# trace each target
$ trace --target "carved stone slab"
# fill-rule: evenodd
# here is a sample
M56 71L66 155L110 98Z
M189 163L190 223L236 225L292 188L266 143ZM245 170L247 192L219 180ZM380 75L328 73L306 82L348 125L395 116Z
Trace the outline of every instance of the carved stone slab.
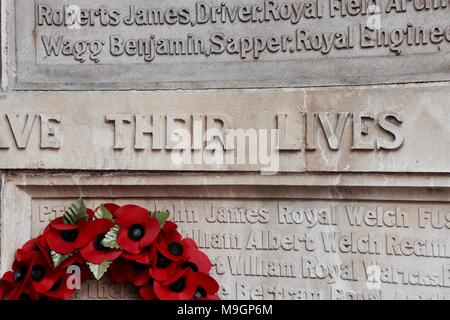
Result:
M343 85L450 80L450 25L448 21L450 6L447 0L413 1L391 0L292 0L288 1L254 0L244 3L238 0L214 1L143 1L79 0L75 2L52 0L5 0L8 20L8 42L10 87L21 89L91 89L243 88Z
M450 85L438 85L361 88L356 90L342 89L326 89L302 90L298 89L201 91L182 92L16 92L5 94L0 100L0 169L43 169L193 171L249 171L269 173L288 172L420 172L436 173L450 172L449 151L450 138L448 112L450 97Z
M277 179L267 176L242 176L238 179L234 176L199 175L193 176L117 176L9 174L3 176L3 194L6 200L2 204L1 271L10 267L15 249L31 237L36 236L49 221L62 214L66 204L82 195L92 207L104 201L139 204L150 209L167 209L172 213L171 218L179 223L184 234L195 239L211 258L214 264L213 275L222 285L220 295L224 299L450 299L450 245L448 235L450 224L450 187L448 175L441 175L432 181L411 175L386 177L369 175L363 179L350 175L305 175L299 178L293 176ZM100 283L88 283L76 297L86 299L135 299L135 292L129 288L112 284L106 279Z

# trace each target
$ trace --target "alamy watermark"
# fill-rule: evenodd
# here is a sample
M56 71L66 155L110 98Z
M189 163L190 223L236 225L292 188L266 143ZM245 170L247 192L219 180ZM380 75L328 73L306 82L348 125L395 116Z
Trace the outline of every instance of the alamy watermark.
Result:
M81 270L79 266L75 265L72 265L67 268L66 273L71 275L67 278L66 282L67 288L73 290L71 289L80 290L81 288Z
M251 166L263 174L274 174L279 171L280 161L278 146L279 144L279 133L277 129L226 129L222 130L213 128L207 130L203 134L201 122L194 122L193 127L193 135L190 130L182 129L177 129L172 132L170 139L174 146L172 149L171 157L172 161L175 166L195 165L222 166L227 166L246 165Z
M380 6L374 5L370 5L368 8L369 17L367 18L366 25L370 30L380 30L381 28L381 21L382 23L381 14L381 10Z
M367 280L366 285L369 290L380 290L381 288L381 268L377 265L369 265L366 270L367 276Z

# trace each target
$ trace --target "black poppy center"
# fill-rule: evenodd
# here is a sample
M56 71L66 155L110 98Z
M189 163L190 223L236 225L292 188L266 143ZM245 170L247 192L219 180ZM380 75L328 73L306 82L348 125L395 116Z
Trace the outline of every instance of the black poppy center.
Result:
M173 242L169 244L167 249L172 255L177 256L181 256L183 253L183 248L181 244L174 242Z
M198 266L191 262L187 262L182 265L183 270L184 269L189 268L191 268L192 271L197 272L198 272Z
M17 282L23 280L25 278L27 271L27 270L26 266L21 266L14 274L14 280Z
M62 280L60 279L58 279L56 283L55 281L55 284L51 287L50 291L52 292L56 291L60 288L62 284Z
M66 230L62 231L61 236L64 241L69 242L73 242L77 239L78 235L78 229L73 229L75 230Z
M168 259L160 253L158 251L157 256L157 265L156 263L157 268L163 269L167 267L172 261L169 259Z
M178 293L183 291L185 287L185 279L183 276L176 281L168 286L169 289L173 292Z
M108 250L102 243L102 242L104 239L106 234L98 234L94 240L94 246L97 250L102 251Z
M140 240L144 237L145 233L145 228L141 225L137 224L130 226L128 234L131 239L135 241L139 241Z
M148 265L142 264L135 261L133 261L132 264L132 266L135 270L140 271L145 271L149 269Z
M31 276L32 280L35 281L39 281L44 277L45 273L45 269L40 265L35 265L32 267Z
M194 295L194 297L195 299L206 298L207 294L205 289L201 287L197 287L196 291Z

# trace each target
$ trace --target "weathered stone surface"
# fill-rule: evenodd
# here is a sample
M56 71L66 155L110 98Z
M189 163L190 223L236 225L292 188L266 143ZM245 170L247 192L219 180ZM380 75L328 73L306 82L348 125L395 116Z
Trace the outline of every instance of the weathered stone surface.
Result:
M402 87L376 87L369 90L354 89L338 90L313 90L308 92L306 102L307 110L319 113L323 112L342 113L348 112L349 108L353 111L353 122L347 121L347 127L338 152L306 152L307 171L364 171L364 168L376 167L378 171L393 171L418 172L422 170L429 172L448 172L445 168L449 164L448 157L440 152L449 151L450 141L450 122L447 116L450 106L450 99L441 94L447 95L450 91L448 86L436 87L437 91L425 85L416 85L409 88L399 89ZM379 143L385 144L385 142L377 141L376 137L386 137L379 129L384 126L380 121L379 115L387 111L398 113L397 118L403 122L401 126L404 143L399 149L393 152L381 149ZM328 145L322 134L318 140L318 150L328 150ZM357 132L350 139L347 134L356 128ZM388 144L394 139L389 133ZM428 160L430 164L430 171L426 170ZM355 169L358 163L362 170ZM358 134L366 129L367 133ZM378 149L376 153L372 151Z
M0 169L66 169L89 170L222 171L311 172L427 172L431 173L450 172L449 153L449 122L446 116L450 97L449 85L439 85L381 87L377 88L303 90L295 89L170 92L19 92L5 94L0 101ZM187 145L178 145L180 136L187 136ZM181 159L178 147L184 149L186 157ZM224 152L213 154L211 150Z
M221 284L221 297L225 299L401 299L450 298L450 247L448 232L450 227L449 204L449 175L436 176L431 180L412 175L366 176L363 181L356 175L292 175L275 179L269 176L241 175L238 179L235 175L154 176L144 175L126 176L6 174L3 194L6 199L2 204L1 271L10 267L15 249L31 237L36 236L51 219L61 214L71 199L83 196L91 207L105 201L139 204L151 209L169 209L172 213L172 218L179 223L184 234L194 238L214 262L213 274ZM78 298L125 299L134 297L130 288L110 284L107 280L99 284L88 283ZM372 279L380 279L380 283L371 283Z
M295 0L207 1L111 1L2 0L0 6L0 76L2 92L0 99L0 275L11 268L15 251L62 213L74 198L83 197L91 208L103 202L134 203L153 210L169 210L185 236L193 238L213 261L212 275L221 283L221 299L450 299L450 121L447 116L450 106L450 2L446 0ZM107 277L100 282L89 281L75 299L136 299L136 288L114 284ZM158 89L194 89L179 91ZM208 17L201 14L208 7Z
M177 1L96 1L80 0L75 3L56 1L5 0L8 20L9 88L29 89L145 89L178 88L194 89L207 88L246 88L388 83L449 80L450 46L449 0L411 1L374 0L342 1L309 0L305 1L273 1L253 0L245 4L237 0L203 2L194 0L184 1L182 5Z
M1 169L73 169L96 170L151 170L162 171L169 170L258 171L271 166L270 155L276 156L277 139L271 137L271 131L280 128L280 135L286 132L280 142L280 147L288 150L281 160L283 170L304 171L304 153L288 151L300 148L303 131L300 114L304 108L304 91L278 90L259 93L255 91L146 92L18 92L5 94L0 101L0 128L3 132L0 136L0 154L3 160L0 165ZM226 133L226 128L242 130L230 135L227 148L235 142L235 148L227 152L236 156L227 161L225 153L217 162L208 161L210 153L206 147L214 147L215 136ZM187 136L188 145L179 147L187 150L189 158L178 161L177 135ZM240 160L238 152L246 157L251 153L257 157L254 161L249 158ZM247 129L249 137L254 135L257 139L246 143ZM241 149L239 142L233 136L244 138ZM267 148L258 148L264 142L268 142ZM274 158L274 172L279 168ZM224 150L223 144L216 149ZM261 156L258 149L267 156ZM260 136L259 130L265 131Z

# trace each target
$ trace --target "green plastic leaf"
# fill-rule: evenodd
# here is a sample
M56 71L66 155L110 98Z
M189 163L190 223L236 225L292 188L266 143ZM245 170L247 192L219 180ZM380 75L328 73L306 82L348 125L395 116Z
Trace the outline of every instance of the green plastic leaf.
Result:
M99 206L99 208L95 213L95 215L94 215L96 219L105 219L112 220L114 219L111 213L107 210L103 204Z
M77 222L81 219L85 219L87 220L89 218L84 201L80 198L67 209L64 215L64 223L67 224L77 224Z
M166 211L162 212L157 212L155 215L155 216L159 223L161 229L162 229L170 215L170 212Z
M107 248L116 249L121 249L117 242L117 238L119 230L119 226L118 225L114 225L107 233L102 241L103 246Z
M100 264L93 264L89 262L87 262L87 266L88 265L90 270L94 276L97 280L100 280L107 271L112 263L112 261L106 261Z
M53 264L55 268L59 267L59 265L68 259L73 256L73 253L67 254L60 254L52 250L50 250L50 254Z

